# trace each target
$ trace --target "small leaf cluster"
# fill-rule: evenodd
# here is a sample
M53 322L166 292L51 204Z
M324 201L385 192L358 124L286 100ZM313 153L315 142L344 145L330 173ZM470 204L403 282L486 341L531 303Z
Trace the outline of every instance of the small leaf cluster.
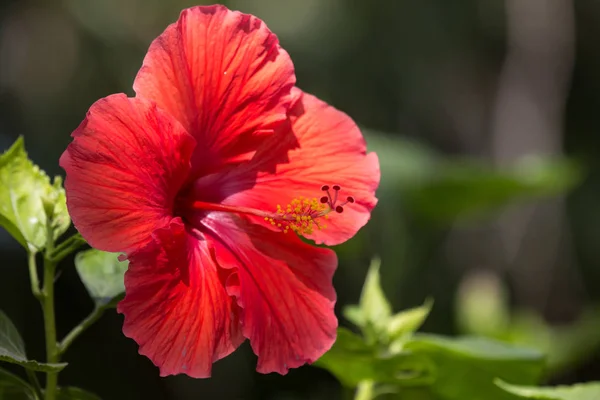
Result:
M374 260L370 267L358 305L346 307L343 315L357 327L360 334L344 328L339 328L337 340L329 352L317 361L316 365L329 371L347 388L356 389L356 399L395 398L406 400L457 400L474 399L491 400L542 399L547 400L600 399L600 383L592 383L567 387L548 388L536 387L542 378L546 365L545 356L539 351L477 336L450 337L416 332L424 322L432 308L433 302L428 300L421 306L394 314L380 284L379 260Z
M51 183L44 171L30 161L25 150L23 138L19 138L5 153L0 156L0 224L24 247L28 250L34 252L42 250L47 244L49 234L56 241L68 228L71 222L67 209L61 177L55 177Z

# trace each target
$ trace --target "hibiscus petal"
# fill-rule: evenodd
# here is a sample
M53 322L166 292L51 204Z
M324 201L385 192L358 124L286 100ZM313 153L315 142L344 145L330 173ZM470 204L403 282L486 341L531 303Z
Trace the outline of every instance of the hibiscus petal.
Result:
M379 161L375 153L367 153L365 140L353 120L344 113L308 94L304 93L293 109L291 115L292 130L280 133L259 150L253 160L228 171L196 180L193 194L199 198L212 194L208 201L254 208L274 212L278 203L284 207L294 198L301 196L308 198L318 198L324 195L320 190L323 185L341 185L340 200L344 202L347 196L352 196L356 202L345 204L343 214L331 213L328 220L323 221L328 227L323 230L316 230L307 236L319 244L336 245L352 237L370 219L370 213L377 203L375 193L380 181Z
M137 96L151 99L178 119L182 124L202 145L197 147L192 163L196 175L216 170L224 165L250 158L262 140L286 119L286 113L292 101L291 90L295 82L293 65L287 53L279 46L277 38L262 21L253 16L231 11L221 5L192 7L183 11L177 22L169 26L151 45L133 85Z
M187 134L178 122L146 100L128 98L121 93L102 99L93 104L85 119L72 135L74 139L60 158L60 165L66 172L65 184L68 208L74 224L86 240L94 247L105 251L126 252L145 244L154 230L169 223L175 195L188 176L191 154L195 144L193 138Z
M335 340L337 323L334 311L336 296L331 280L337 265L337 257L332 250L314 247L302 242L296 235L274 232L241 218L213 213L203 219L203 223L212 233L211 238L214 242L216 258L220 266L232 270L226 284L229 294L236 296L241 310L241 318L244 336L250 339L251 345L258 358L257 371L262 373L277 372L284 375L291 368L314 362L330 348Z
M175 218L169 227L157 230L153 235L153 241L142 249L131 254L129 268L125 275L126 296L118 305L118 312L125 315L123 333L138 342L140 354L147 356L159 368L161 376L183 373L196 378L210 377L213 362L226 356L236 349L243 340L237 318L237 307L227 293L219 278L215 264L205 241L200 241L187 233L180 218Z

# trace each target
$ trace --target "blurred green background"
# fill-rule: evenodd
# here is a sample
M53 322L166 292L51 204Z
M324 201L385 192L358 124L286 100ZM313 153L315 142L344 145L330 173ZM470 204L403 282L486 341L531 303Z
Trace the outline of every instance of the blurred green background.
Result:
M423 330L446 334L475 333L541 348L551 354L547 382L560 383L600 379L600 254L600 148L600 52L596 46L600 33L600 2L592 0L419 0L241 0L224 2L230 8L252 13L265 20L295 62L298 85L351 115L363 129L371 150L378 152L383 170L378 205L368 226L357 237L337 248L341 263L335 278L340 307L357 302L370 259L380 255L383 286L397 310L421 304L428 295L435 299L435 306ZM179 0L4 0L0 5L0 150L4 150L20 135L24 135L30 157L50 174L60 173L58 159L90 105L99 98L118 91L133 95L131 84L150 43L186 7L203 3ZM231 356L215 364L212 380L193 380L183 376L161 379L150 361L138 355L135 343L121 335L121 317L111 312L71 347L65 359L72 365L61 374L62 382L88 389L108 399L341 399L339 384L328 372L307 366L283 376L255 374L255 358L247 344ZM44 359L41 311L29 291L25 254L3 230L0 234L0 307L10 316L24 336L31 358ZM64 261L57 283L58 330L61 337L93 307L72 265L72 258Z

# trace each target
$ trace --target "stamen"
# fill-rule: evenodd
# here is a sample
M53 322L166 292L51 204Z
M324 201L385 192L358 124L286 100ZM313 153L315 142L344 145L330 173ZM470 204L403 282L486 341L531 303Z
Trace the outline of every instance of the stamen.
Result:
M353 196L347 196L345 202L337 203L338 195L341 188L338 184L331 187L336 192L332 197L329 185L324 185L320 188L327 194L319 198L306 198L302 196L294 199L288 204L284 206L277 204L275 212L269 212L258 209L239 206L211 203L185 198L179 198L176 207L181 210L213 211L252 215L262 217L264 221L286 233L291 230L299 235L310 235L316 230L321 230L327 228L322 219L329 219L329 214L333 212L340 214L344 211L343 205L356 202Z
M279 227L286 233L290 230L300 235L310 235L316 230L326 229L326 225L322 221L323 218L328 220L330 212L334 212L341 214L344 210L343 206L348 203L354 203L355 199L351 196L347 196L346 201L337 205L338 192L342 189L339 185L333 185L332 188L335 192L334 197L331 194L329 185L323 185L320 189L328 194L319 198L314 198L310 199L301 197L294 199L285 207L277 206L276 214L271 217L265 218L265 220Z

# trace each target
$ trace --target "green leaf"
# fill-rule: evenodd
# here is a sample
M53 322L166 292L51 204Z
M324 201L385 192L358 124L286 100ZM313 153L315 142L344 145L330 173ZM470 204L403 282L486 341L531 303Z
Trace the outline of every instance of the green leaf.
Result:
M553 196L567 191L581 181L583 173L578 164L565 159L546 159L539 157L527 157L513 167L500 170L473 160L440 161L438 166L430 176L409 190L405 197L410 207L421 216L438 220L452 220L458 217L477 215L495 210L515 200Z
M387 326L387 331L390 342L390 352L395 353L402 351L404 344L416 330L420 328L431 311L433 304L433 300L429 299L421 306L399 312L391 317Z
M549 158L538 156L527 156L510 167L499 168L472 158L447 158L416 141L399 136L367 129L362 129L370 150L378 153L382 175L386 177L380 187L382 192L397 194L399 190L402 202L413 212L424 218L437 221L451 221L458 217L471 217L495 211L513 201L552 196L567 192L581 181L585 172L577 162L564 158Z
M391 307L381 288L379 271L381 263L379 259L373 259L369 268L362 291L358 309L354 307L347 308L345 312L346 317L363 329L363 330L368 337L372 331L379 336L384 332L387 326L389 318L391 315Z
M76 387L61 387L57 393L57 400L102 400L99 396Z
M0 361L4 361L20 365L31 370L47 372L56 372L61 370L68 364L64 363L53 364L42 363L32 360L28 360L26 356L24 343L16 328L8 317L4 312L0 311Z
M406 190L410 190L419 187L425 182L429 180L436 174L436 170L438 166L438 160L440 156L429 148L413 140L408 139L404 137L375 131L367 129L362 129L368 144L369 150L377 153L379 158L382 175L386 177L381 183L382 190L396 191L397 189Z
M46 245L48 229L46 225L49 217L51 222L50 228L54 239L58 238L70 226L70 220L66 205L65 195L61 179L57 176L51 185L49 177L29 160L25 151L23 139L21 136L7 151L0 156L0 224L22 245L30 251L38 251Z
M509 384L500 380L496 380L496 385L521 399L556 400L596 400L600 399L600 382L593 382L568 386L546 387L521 386Z
M344 317L355 325L360 327L365 325L365 321L363 315L362 309L356 305L349 305L344 307L343 312Z
M21 400L38 400L36 396L35 391L29 384L17 376L1 368L0 369L0 399Z
M390 318L388 326L387 325L388 334L391 339L395 339L414 332L421 327L431 310L433 305L433 301L429 299L421 306L402 311L394 315Z
M370 322L376 326L385 326L391 314L391 307L381 287L379 268L380 270L381 261L378 259L373 259L369 268L363 288L360 300L360 307L367 322Z
M75 258L75 265L81 279L90 295L98 306L109 307L116 305L124 292L124 274L128 265L128 261L118 261L118 254L105 252L94 249L78 252Z
M49 191L46 196L42 197L44 204L46 215L51 218L52 224L53 236L55 240L61 236L68 229L71 224L70 216L67 208L66 195L63 185L62 177L58 176L54 176L52 184L52 190Z
M528 385L537 383L541 376L544 363L544 359L541 353L533 350L511 346L500 342L481 338L465 337L453 339L435 335L420 334L415 336L405 344L405 349L417 355L428 357L434 364L437 372L435 381L427 390L433 398L443 400L483 399L488 400L510 400L511 396L497 387L494 383L494 379L498 378L518 384ZM410 391L403 394L409 398Z
M376 348L365 343L361 337L343 328L339 328L336 341L330 350L313 365L326 369L338 378L342 384L348 387L356 387L361 381L370 380L382 383L393 383L397 385L411 386L428 384L433 381L434 367L427 358L407 352L391 355L378 354Z

